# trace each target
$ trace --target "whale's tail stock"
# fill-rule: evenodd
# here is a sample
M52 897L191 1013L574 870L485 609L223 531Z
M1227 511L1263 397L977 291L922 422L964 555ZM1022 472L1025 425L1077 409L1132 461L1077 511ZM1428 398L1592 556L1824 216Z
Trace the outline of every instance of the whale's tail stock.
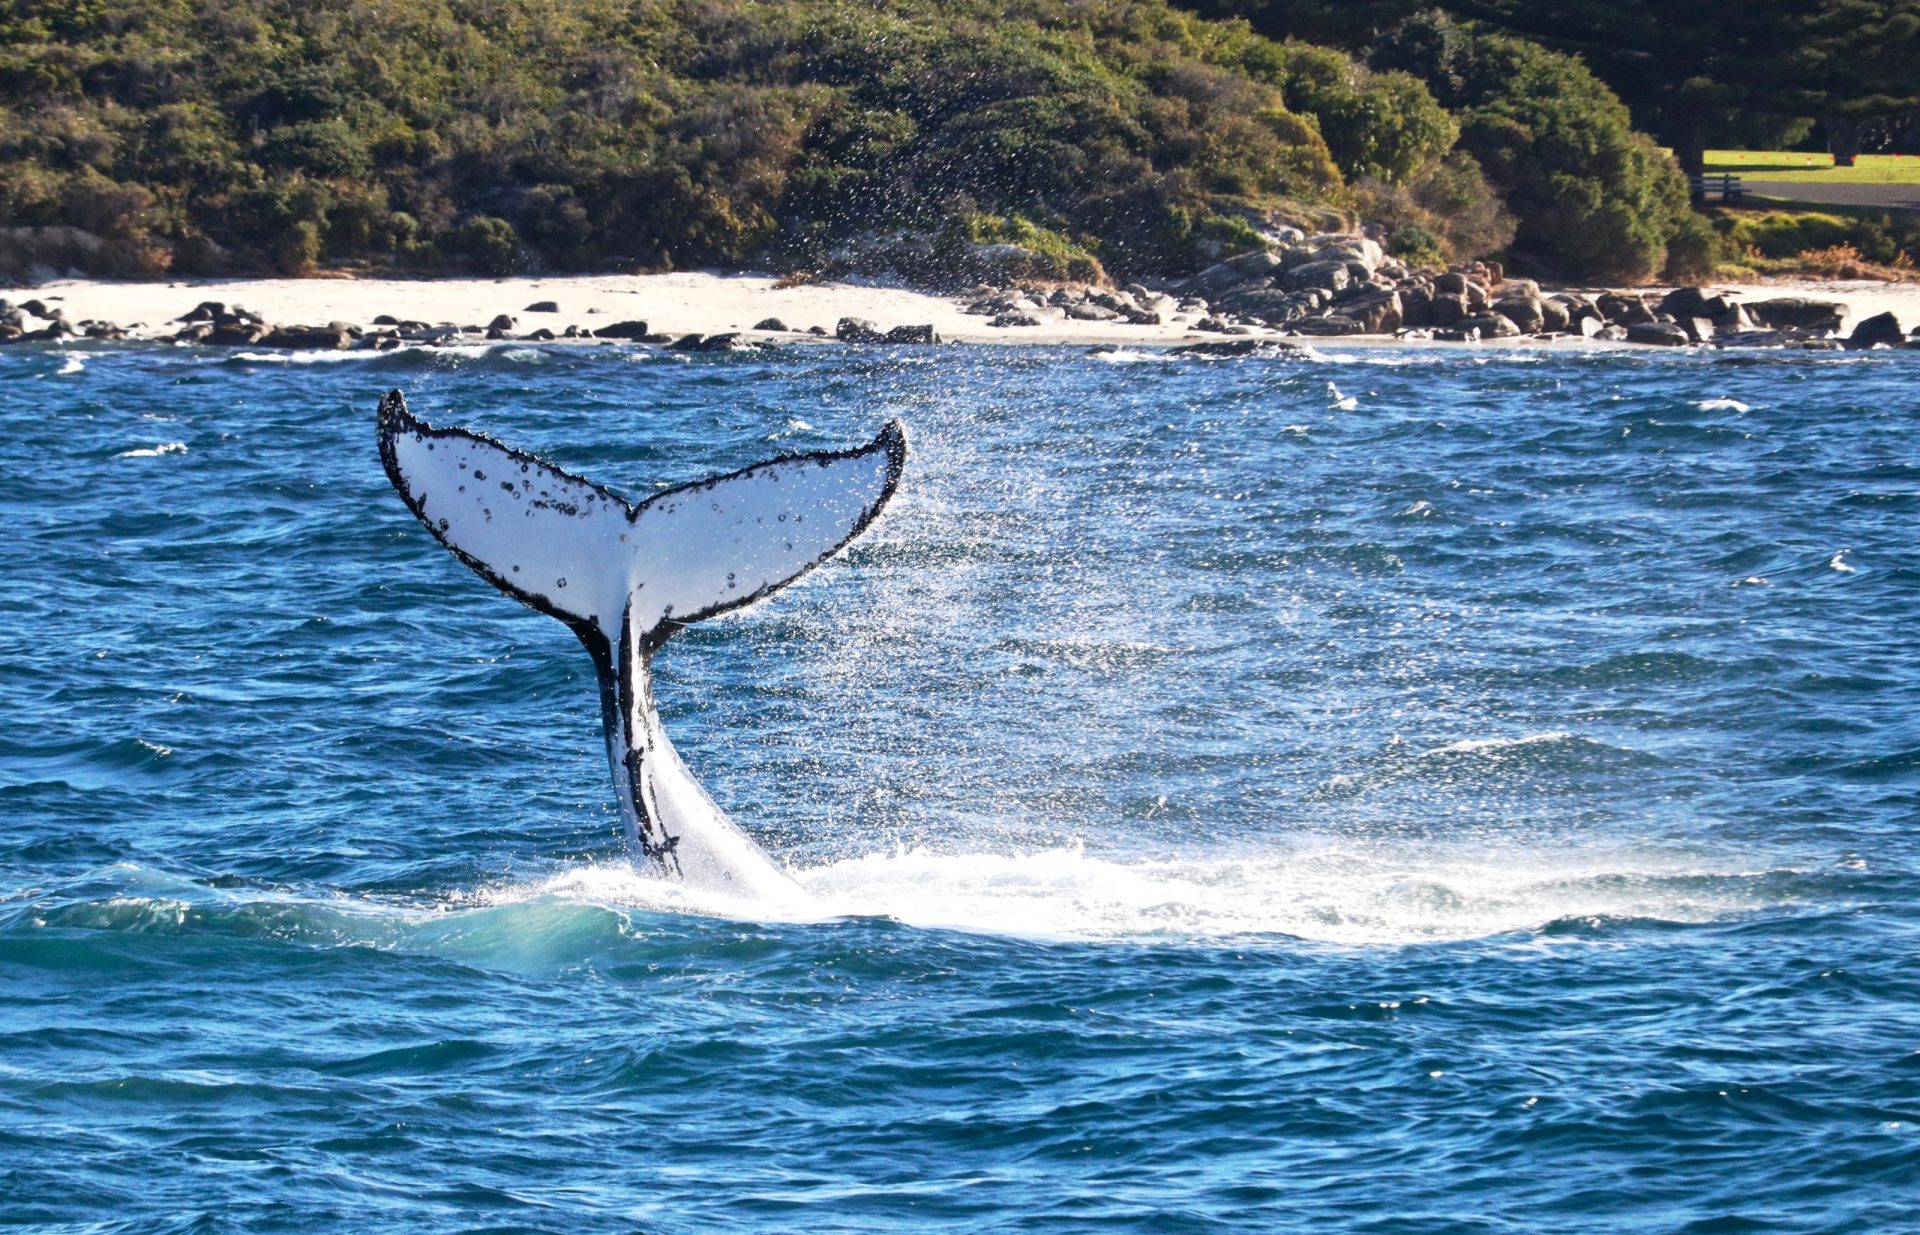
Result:
M900 423L890 420L870 443L857 449L786 456L659 492L636 504L549 463L464 429L434 427L414 416L397 389L381 400L378 417L379 448L387 474L409 508L447 549L497 588L574 629L596 664L610 762L629 840L659 870L698 886L756 896L792 895L795 885L710 800L673 751L653 707L648 666L653 652L686 625L744 607L795 581L844 548L874 521L895 491L905 464L906 438Z

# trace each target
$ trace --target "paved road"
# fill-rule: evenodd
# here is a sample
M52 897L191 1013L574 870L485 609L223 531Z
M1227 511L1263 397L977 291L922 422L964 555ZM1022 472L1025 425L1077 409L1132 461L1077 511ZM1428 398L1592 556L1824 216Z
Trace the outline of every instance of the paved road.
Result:
M1775 199L1872 208L1893 211L1920 211L1920 185L1846 184L1770 181L1742 178L1743 187L1749 195Z

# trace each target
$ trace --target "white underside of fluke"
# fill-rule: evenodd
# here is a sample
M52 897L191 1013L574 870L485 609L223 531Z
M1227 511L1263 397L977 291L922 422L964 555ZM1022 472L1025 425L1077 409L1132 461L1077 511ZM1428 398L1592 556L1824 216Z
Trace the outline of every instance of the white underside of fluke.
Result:
M898 422L889 422L871 444L855 450L785 457L656 494L638 505L555 466L465 430L435 428L410 415L398 390L380 404L378 440L388 475L411 510L450 551L509 595L568 624L585 643L598 668L609 759L629 838L654 866L695 886L766 899L800 894L796 885L713 803L676 754L661 727L651 696L650 659L655 650L685 625L742 607L797 579L840 550L871 523L893 493L905 461L905 435Z

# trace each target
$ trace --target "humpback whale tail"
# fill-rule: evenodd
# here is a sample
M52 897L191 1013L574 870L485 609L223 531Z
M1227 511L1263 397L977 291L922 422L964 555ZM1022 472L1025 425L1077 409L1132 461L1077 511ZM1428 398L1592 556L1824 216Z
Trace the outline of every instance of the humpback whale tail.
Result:
M464 429L432 427L410 413L397 389L381 400L378 417L378 444L387 475L409 508L448 550L503 592L567 624L583 642L596 665L610 763L629 840L658 870L693 885L757 896L790 895L794 885L713 803L672 750L653 706L649 670L652 653L686 625L749 605L810 572L867 528L892 496L904 466L907 440L898 421L889 422L870 443L857 449L787 456L653 494L637 504L554 465Z

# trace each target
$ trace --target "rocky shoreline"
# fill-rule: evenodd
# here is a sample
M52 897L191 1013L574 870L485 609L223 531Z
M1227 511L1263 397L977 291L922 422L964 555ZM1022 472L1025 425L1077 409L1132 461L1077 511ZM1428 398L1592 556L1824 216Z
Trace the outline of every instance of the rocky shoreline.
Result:
M1904 348L1920 345L1920 330L1907 334L1894 310L1916 317L1910 297L1853 296L1864 307L1859 321L1846 300L1697 286L1658 291L1543 288L1488 261L1443 269L1410 267L1361 234L1282 237L1267 250L1237 256L1185 278L1108 286L1020 281L940 296L877 284L804 283L761 275L710 273L468 281L292 280L163 285L75 281L0 300L0 344L128 339L210 347L311 351L371 351L508 342L636 342L689 352L754 350L828 338L855 344L930 345L953 341L1167 347L1220 352L1203 344L1259 342L1569 344L1816 349ZM246 309L233 297L261 295L268 312ZM161 319L154 325L130 320L139 312Z
M1658 295L1627 291L1546 293L1531 279L1508 279L1497 262L1477 262L1441 270L1417 270L1386 256L1375 240L1338 233L1232 258L1159 291L1138 283L1122 289L977 289L965 312L990 317L989 326L1011 328L1042 325L1040 314L1053 310L1069 320L1123 321L1140 326L1190 322L1193 330L1233 336L1268 331L1287 337L1326 338L1378 337L1460 343L1502 339L1571 337L1654 346L1782 347L1820 349L1920 346L1920 329L1907 336L1892 312L1873 315L1843 334L1850 311L1844 303L1794 296L1748 302L1704 287L1683 287Z

